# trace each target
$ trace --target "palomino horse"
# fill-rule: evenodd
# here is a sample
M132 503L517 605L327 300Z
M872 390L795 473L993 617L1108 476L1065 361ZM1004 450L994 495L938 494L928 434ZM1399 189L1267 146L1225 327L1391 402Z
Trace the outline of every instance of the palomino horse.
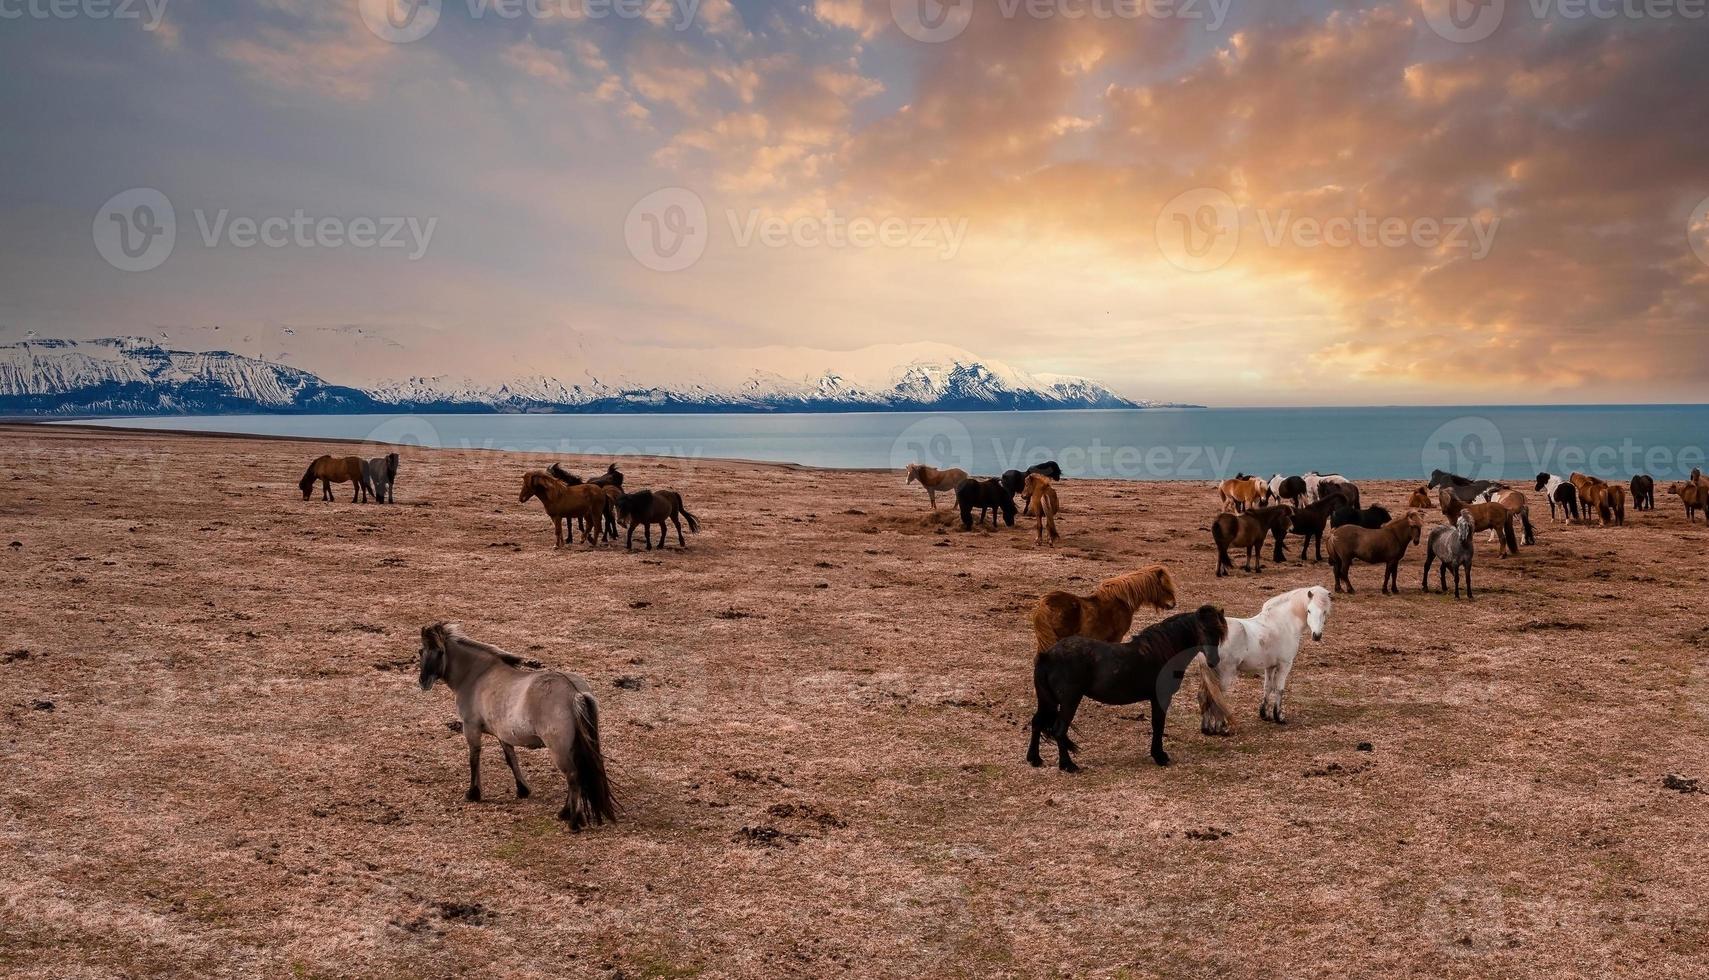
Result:
M1264 481L1258 478L1241 475L1234 478L1222 481L1218 488L1222 510L1242 513L1250 507L1258 505L1267 499L1270 491Z
M1513 530L1514 513L1501 503L1483 502L1465 503L1451 493L1449 488L1444 488L1440 491L1443 516L1450 521L1455 521L1463 513L1469 514L1473 521L1474 531L1483 530L1497 531L1501 545L1500 558L1518 551L1518 540Z
M531 793L519 766L515 748L546 748L567 781L566 801L558 815L576 832L589 822L600 823L617 818L617 807L601 750L597 702L587 679L571 673L521 670L522 659L498 648L466 638L455 623L439 622L422 629L419 684L425 692L439 679L453 690L467 745L470 782L466 797L471 802L481 801L480 762L483 735L491 734L501 743L505 760L513 775L518 798L527 798Z
M1334 576L1334 591L1355 593L1350 577L1350 570L1354 560L1386 566L1381 592L1398 594L1398 567L1409 545L1419 542L1422 531L1422 520L1418 512L1410 511L1376 531L1349 524L1334 530L1329 537L1328 550Z
M369 459L365 464L367 477L373 489L375 500L380 503L395 503L394 487L399 464L399 454L394 452L382 457Z
M1438 525L1431 530L1427 543L1421 586L1425 593L1431 592L1428 582L1430 567L1433 560L1441 562L1438 567L1441 591L1446 593L1446 578L1449 571L1453 571L1456 600L1460 595L1460 570L1464 566L1467 600L1473 600L1472 587L1473 538L1474 532L1471 514L1461 513L1452 525Z
M553 522L555 537L555 548L561 548L566 544L565 522L569 520L568 537L572 543L576 532L575 522L580 519L582 539L590 546L596 546L603 527L600 522L606 506L604 489L586 484L569 485L543 471L530 471L525 473L518 503L525 503L536 496Z
M1226 735L1230 729L1230 717L1224 695L1231 689L1238 675L1263 677L1263 693L1258 717L1280 724L1287 723L1282 701L1287 681L1306 632L1316 641L1321 641L1332 607L1331 593L1317 585L1293 590L1269 598L1253 618L1227 618L1228 634L1219 648L1220 662L1214 669L1205 669L1200 697L1201 729L1205 734Z
M318 480L322 485L322 498L325 502L334 500L331 483L351 482L353 486L352 502L366 501L373 491L368 479L366 463L358 456L335 457L323 454L311 463L298 484L305 501L309 500L314 483Z
M1544 493L1549 503L1552 520L1566 519L1570 522L1577 522L1580 518L1579 496L1577 487L1574 483L1546 472L1539 472L1536 477L1534 489Z
M1047 532L1050 547L1054 547L1060 536L1057 529L1055 519L1060 509L1058 496L1052 480L1040 473L1033 473L1027 477L1023 489L1025 500L1025 516L1036 518L1037 544L1045 544Z
M1026 760L1035 767L1043 764L1039 751L1041 736L1048 734L1057 742L1059 769L1066 773L1079 771L1070 754L1079 748L1068 736L1069 729L1082 698L1088 697L1103 704L1124 705L1149 700L1152 732L1151 755L1158 766L1169 765L1170 759L1162 745L1168 707L1193 659L1202 653L1210 669L1219 667L1219 646L1227 635L1228 624L1221 610L1206 604L1194 612L1177 614L1145 628L1126 643L1116 644L1084 637L1067 637L1036 656L1033 676L1038 707L1031 721L1031 736Z
M1135 612L1141 605L1164 611L1176 608L1176 593L1172 575L1161 565L1152 565L1143 569L1101 581L1091 596L1081 596L1063 591L1053 591L1040 598L1033 608L1030 619L1040 653L1062 639L1071 636L1084 636L1107 642L1119 642L1131 626Z
M633 532L638 525L643 528L643 538L647 550L652 550L653 545L650 539L651 525L658 524L660 528L659 548L665 547L668 532L667 521L674 525L679 539L679 548L687 546L682 531L682 519L686 518L691 533L698 533L698 519L684 507L681 495L671 490L642 490L632 493L622 494L616 501L617 518L627 526L626 549L632 549Z
M964 480L968 478L967 472L958 468L940 469L916 463L907 466L905 483L919 482L928 492L928 498L932 508L936 509L935 497L937 492L951 493Z

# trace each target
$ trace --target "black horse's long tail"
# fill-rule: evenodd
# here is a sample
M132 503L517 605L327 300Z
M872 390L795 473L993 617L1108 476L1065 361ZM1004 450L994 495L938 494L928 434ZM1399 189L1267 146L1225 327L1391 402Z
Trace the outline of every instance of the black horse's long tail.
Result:
M1522 510L1519 515L1522 523L1524 535L1524 543L1528 546L1535 545L1535 535L1532 523L1529 521L1528 512Z
M1217 552L1217 569L1219 573L1226 567L1232 567L1232 562L1228 554L1228 542L1224 535L1222 527L1217 521L1213 520L1211 529Z
M1048 651L1044 651L1035 656L1034 678L1037 701L1037 709L1031 723L1033 730L1054 739L1058 718L1058 702L1050 683L1049 668L1046 659ZM1078 751L1078 745L1065 735L1058 741L1061 746L1071 752Z
M1509 553L1517 553L1518 549L1518 542L1515 533L1511 516L1503 525L1502 533Z
M679 511L683 517L687 519L691 533L698 533L699 523L696 517L685 508L679 504Z
M618 808L601 750L597 702L590 694L578 694L575 715L575 730L572 745L572 754L584 817L595 823L617 820Z

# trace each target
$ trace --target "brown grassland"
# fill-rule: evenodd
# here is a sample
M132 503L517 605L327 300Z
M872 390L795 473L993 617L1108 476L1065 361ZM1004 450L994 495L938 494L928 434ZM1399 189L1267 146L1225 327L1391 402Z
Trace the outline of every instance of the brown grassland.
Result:
M551 527L537 503L517 504L520 473L547 460L505 453L405 450L394 507L300 500L296 479L331 444L0 426L0 766L0 975L50 978L129 976L555 976L1702 977L1709 974L1709 793L1709 686L1704 524L1688 525L1676 497L1616 528L1554 526L1534 493L1539 544L1503 561L1479 534L1476 603L1419 593L1420 550L1408 553L1398 597L1378 595L1381 569L1358 565L1320 643L1306 643L1290 684L1286 727L1258 721L1256 680L1235 687L1232 737L1202 737L1190 685L1169 717L1167 770L1147 758L1145 708L1086 705L1077 718L1081 776L1024 764L1033 642L1026 615L1036 596L1161 561L1174 573L1184 609L1209 600L1245 616L1276 590L1331 581L1327 565L1288 562L1213 580L1214 485L1063 481L1060 548L1036 548L1031 527L964 533L896 473L827 471L735 462L623 459L630 486L676 488L705 525L685 550L553 549ZM563 784L543 753L522 753L536 795L520 802L489 740L483 804L466 804L464 752L449 691L415 686L419 627L439 618L547 666L585 673L600 693L606 751L627 810L623 822L573 836L555 817ZM1365 499L1399 510L1408 485L1365 482ZM584 473L606 461L564 459Z

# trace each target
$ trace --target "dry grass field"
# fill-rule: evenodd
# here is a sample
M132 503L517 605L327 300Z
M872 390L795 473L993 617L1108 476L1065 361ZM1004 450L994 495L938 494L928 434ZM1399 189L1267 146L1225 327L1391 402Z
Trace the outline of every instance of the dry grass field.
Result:
M826 977L1702 977L1709 974L1709 795L1668 775L1709 782L1709 623L1703 568L1709 532L1668 496L1621 528L1552 525L1543 507L1536 546L1503 561L1480 541L1476 603L1420 593L1418 550L1403 564L1401 596L1378 595L1380 569L1357 567L1358 596L1339 598L1322 643L1307 643L1289 686L1290 724L1259 722L1256 681L1241 681L1233 735L1207 739L1186 693L1169 717L1167 769L1147 757L1145 709L1085 705L1078 717L1080 776L1024 764L1033 644L1024 619L1035 597L1159 561L1175 573L1184 605L1210 601L1245 616L1278 590L1331 580L1326 566L1297 561L1216 581L1208 525L1217 501L1208 485L1064 481L1061 547L1035 548L1031 527L964 533L896 473L819 471L760 464L623 459L630 485L678 488L705 525L685 549L557 551L538 503L517 504L520 473L546 459L489 452L405 451L395 507L301 501L295 480L326 444L0 426L0 835L0 975L49 978L133 976ZM543 753L523 753L536 795L520 802L490 741L483 804L465 803L466 760L449 691L415 686L419 627L443 617L510 651L589 676L600 696L606 751L627 808L623 822L575 835L555 819L563 784ZM1402 483L1366 483L1366 500L1399 506Z

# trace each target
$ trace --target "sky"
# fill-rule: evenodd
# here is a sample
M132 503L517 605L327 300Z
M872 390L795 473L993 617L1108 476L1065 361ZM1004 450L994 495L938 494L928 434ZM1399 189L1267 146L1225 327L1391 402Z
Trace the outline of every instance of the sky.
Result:
M488 376L568 370L579 335L718 361L772 344L843 352L878 343L934 340L1035 372L1087 375L1128 396L1229 406L1709 401L1709 12L1693 0L1416 0L1279 3L1242 0L813 0L0 0L0 339L144 335L237 350L240 337L338 380L466 371Z

